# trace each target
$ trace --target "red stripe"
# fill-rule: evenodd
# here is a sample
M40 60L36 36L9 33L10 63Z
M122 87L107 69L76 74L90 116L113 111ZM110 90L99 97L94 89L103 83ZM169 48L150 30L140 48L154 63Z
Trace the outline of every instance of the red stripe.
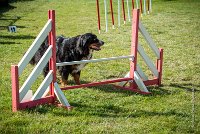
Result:
M114 18L113 11L112 0L110 0L110 5L111 11L112 21L113 26L114 24Z
M160 50L160 59L157 60L157 68L159 73L158 84L159 85L161 85L162 73L163 57L163 49L162 48L158 49Z
M142 0L140 0L140 10L142 14L143 12Z
M124 4L124 0L122 0L122 7L123 11L122 9L123 13L124 21L126 21L125 11Z
M101 30L100 23L100 17L99 4L99 0L96 0L97 9L98 21L98 30L100 31Z
M49 34L49 45L52 45L52 56L49 63L49 69L52 70L53 70L53 80L50 86L50 94L54 96L55 98L54 89L54 84L56 81L56 45L55 41L56 41L55 24L55 10L49 10L48 13L48 19L51 19L52 21L52 28Z
M50 104L54 103L54 96L47 96L47 97L32 101L29 101L20 103L20 109L23 109L35 107L35 106L45 104Z
M19 110L19 81L18 70L18 66L16 65L12 65L11 68L11 74L12 88L12 111L15 112L18 110Z
M132 0L132 9L134 9L134 0Z
M84 84L72 86L68 86L68 87L61 88L61 90L66 90L79 88L88 87L102 85L106 84L119 82L124 81L134 80L130 78L117 78L119 79L108 80L100 82L95 82Z

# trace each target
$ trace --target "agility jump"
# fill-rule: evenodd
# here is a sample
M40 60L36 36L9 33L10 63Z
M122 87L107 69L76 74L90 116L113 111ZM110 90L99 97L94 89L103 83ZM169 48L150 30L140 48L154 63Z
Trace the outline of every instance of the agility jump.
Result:
M30 47L27 52L21 60L18 65L12 65L11 68L12 90L12 108L13 112L23 109L34 107L38 105L49 104L55 104L57 99L58 101L59 99L60 105L68 109L72 109L68 101L64 95L62 91L63 90L75 89L85 87L95 86L113 83L119 83L115 87L143 94L150 94L146 86L151 85L161 85L162 72L163 54L163 49L158 49L150 36L142 24L139 20L139 9L133 11L132 30L131 53L127 56L123 56L106 58L87 60L67 62L60 63L56 63L56 49L55 40L56 36L55 31L55 10L49 10L49 19L44 27ZM99 82L95 82L84 84L64 87L60 88L56 81L56 66L63 66L76 64L89 63L108 61L115 60L119 60L122 59L130 59L130 70L124 78L120 78L107 80ZM41 59L21 87L19 85L19 78L25 68L33 56L47 36L49 41L49 47ZM140 31L155 54L157 58L156 67L145 52L142 47L138 42L138 32ZM40 73L44 67L49 61L50 70L48 74L41 84L37 90L33 96L30 87L37 78ZM137 63L137 57L138 53L141 55L147 65L154 75L154 79L148 79L148 78Z
M124 24L126 23L127 19L126 15L125 10L127 10L128 17L128 21L131 22L131 17L129 4L130 2L132 6L131 11L136 8L137 9L141 9L140 10L141 15L151 14L149 13L152 12L152 0L131 0L131 2L128 1L130 0L123 1L125 0L118 0L117 3L118 25L120 28L121 24L121 10L123 16ZM115 26L115 21L113 7L113 2L112 0L108 3L107 0L105 0L103 1L104 5L105 23L105 32L108 32L108 4L110 5L110 10L112 23L112 27L114 30ZM100 12L100 8L99 1L101 0L96 0L97 17L98 23L98 28L99 34L101 31L101 21ZM126 7L125 5L126 2ZM146 9L147 7L147 11ZM136 4L136 7L135 6Z

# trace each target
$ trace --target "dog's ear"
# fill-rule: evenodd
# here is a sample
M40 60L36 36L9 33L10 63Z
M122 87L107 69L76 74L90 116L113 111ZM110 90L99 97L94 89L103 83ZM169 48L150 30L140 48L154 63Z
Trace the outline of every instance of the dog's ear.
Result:
M77 43L78 47L82 47L80 48L85 49L86 46L87 48L87 44L89 39L87 36L83 35L82 34L79 38Z
M58 36L56 39L56 43L60 45L63 41L64 40L64 36L60 35L62 36Z
M77 49L77 50L81 51L79 52L85 55L87 55L89 52L89 45L88 47L89 43L89 39L90 40L89 36L83 35L81 35L78 40L77 43L77 47L76 45Z

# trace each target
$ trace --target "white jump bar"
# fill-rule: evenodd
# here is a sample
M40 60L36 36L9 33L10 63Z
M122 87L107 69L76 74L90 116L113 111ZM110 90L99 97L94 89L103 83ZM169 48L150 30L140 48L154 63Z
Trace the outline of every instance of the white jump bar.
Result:
M77 64L92 63L106 61L108 61L122 59L133 58L131 60L135 59L134 58L133 55L128 55L130 56L122 56L116 57L104 58L98 59L86 60L76 61L68 62L56 63L56 66L61 66L72 65Z

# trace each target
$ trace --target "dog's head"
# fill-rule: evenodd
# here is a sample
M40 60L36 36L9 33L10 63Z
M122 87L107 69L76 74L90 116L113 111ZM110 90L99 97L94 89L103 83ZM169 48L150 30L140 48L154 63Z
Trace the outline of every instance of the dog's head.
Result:
M105 43L103 41L99 40L95 34L89 33L87 33L80 36L80 45L78 46L82 47L83 50L93 50L97 51L101 50L101 46Z

